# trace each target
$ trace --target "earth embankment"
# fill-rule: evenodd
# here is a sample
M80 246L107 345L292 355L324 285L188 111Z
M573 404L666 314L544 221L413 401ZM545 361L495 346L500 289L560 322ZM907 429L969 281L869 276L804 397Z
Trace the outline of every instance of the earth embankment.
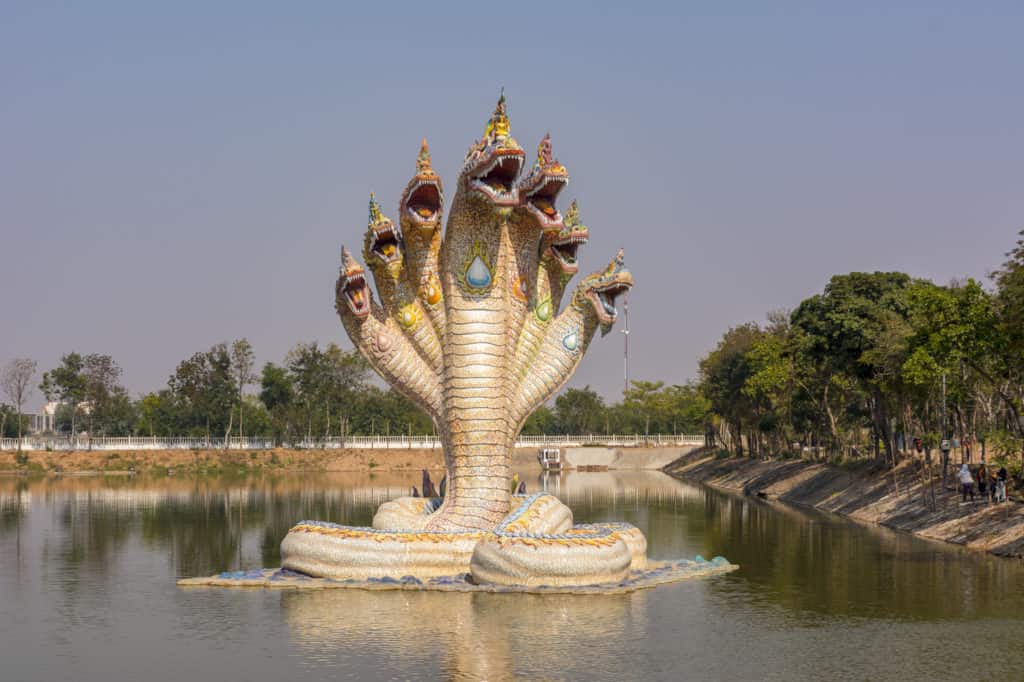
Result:
M72 473L209 473L269 470L304 471L375 471L444 470L442 449L394 448L380 449L356 448L352 449L328 449L214 450L30 451L25 452L26 461L19 464L16 452L0 451L0 473L17 474ZM537 465L535 448L514 450L512 463L516 466Z
M682 456L663 470L670 475L716 488L839 514L861 522L870 523L1007 557L1024 558L1024 505L1013 501L994 505L978 496L974 501L962 502L959 491L944 487L938 469L934 469L930 484L925 470L917 460L903 461L895 471L865 465L849 468L798 460L765 461L733 457L719 457L706 449ZM951 481L955 473L951 467L949 474Z

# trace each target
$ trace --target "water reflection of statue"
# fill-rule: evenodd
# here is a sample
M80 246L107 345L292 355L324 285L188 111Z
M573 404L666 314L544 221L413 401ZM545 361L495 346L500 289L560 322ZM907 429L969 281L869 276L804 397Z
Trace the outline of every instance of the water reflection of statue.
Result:
M642 591L629 594L588 597L569 595L501 595L474 593L394 592L375 593L358 590L298 590L281 592L281 604L293 643L312 657L332 656L344 649L349 667L358 667L359 663L352 661L354 651L366 652L368 669L379 661L395 661L405 670L422 665L434 665L435 655L443 656L437 663L443 678L500 680L544 677L544 671L599 667L604 642L645 636L648 594ZM562 646L570 635L574 645L570 649ZM428 676L438 675L431 669Z

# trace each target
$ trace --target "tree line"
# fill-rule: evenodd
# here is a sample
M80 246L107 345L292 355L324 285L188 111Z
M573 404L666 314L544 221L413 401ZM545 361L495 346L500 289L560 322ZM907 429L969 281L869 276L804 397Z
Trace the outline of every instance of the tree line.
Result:
M431 435L436 431L430 418L396 390L381 388L371 368L357 351L345 351L332 343L322 347L317 342L299 343L290 350L281 363L267 362L257 374L251 345L245 338L228 343L218 343L179 362L164 388L133 398L121 383L122 369L110 355L67 353L56 366L43 373L37 388L46 399L57 403L55 432L95 436L186 436L216 438L238 436L272 438L277 442L339 438L351 435ZM541 406L524 425L525 434L672 433L700 433L706 420L707 403L695 384L666 386L663 382L634 381L618 403L607 404L593 388L569 389L557 397L552 406ZM20 419L37 365L29 359L16 359L8 367L21 366L22 397L0 407L0 433L11 438L26 431L25 416Z
M1022 238L993 275L990 289L971 278L943 285L897 272L852 273L833 276L822 292L803 300L793 311L770 313L765 324L747 323L727 330L711 352L700 361L700 390L709 403L709 428L736 454L816 453L871 456L895 466L900 453L919 448L928 451L956 438L967 449L1020 453L1024 444L1021 410L1024 403L1024 242Z

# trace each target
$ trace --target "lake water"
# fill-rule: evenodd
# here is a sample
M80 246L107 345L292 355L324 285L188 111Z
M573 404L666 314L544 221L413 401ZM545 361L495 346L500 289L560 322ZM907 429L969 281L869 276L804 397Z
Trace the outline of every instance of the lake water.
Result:
M279 565L279 543L294 521L312 518L366 526L380 502L406 493L419 474L287 474L250 479L0 478L0 680L100 680L535 679L1024 679L1024 565L829 517L711 491L656 473L579 473L547 478L523 471L530 493L546 486L574 509L577 521L627 520L646 532L652 559L723 555L742 568L730 574L623 595L598 596L218 589L185 589L175 586L176 578Z

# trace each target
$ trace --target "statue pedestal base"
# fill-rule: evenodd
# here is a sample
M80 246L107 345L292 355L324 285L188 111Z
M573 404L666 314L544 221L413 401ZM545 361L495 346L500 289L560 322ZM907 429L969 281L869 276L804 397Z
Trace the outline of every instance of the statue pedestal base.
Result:
M513 496L517 506L497 527L488 531L453 532L424 530L425 521L439 506L436 499L404 498L383 504L374 519L374 528L343 526L326 522L302 521L291 529L282 543L282 569L223 573L218 576L181 580L179 585L241 586L318 588L405 589L517 592L623 592L694 577L724 572L737 568L722 558L650 562L646 556L646 539L638 529L627 523L573 525L572 511L549 493Z
M423 590L449 592L521 593L536 594L620 594L685 580L723 574L739 568L720 557L707 562L699 557L695 560L650 561L645 569L630 572L626 579L615 583L583 585L513 585L477 584L470 581L468 574L445 576L422 580L409 576L402 578L370 578L365 580L317 578L283 569L258 569L250 571L227 572L208 577L180 579L178 585L184 587L240 587L282 589L338 589L385 590Z

